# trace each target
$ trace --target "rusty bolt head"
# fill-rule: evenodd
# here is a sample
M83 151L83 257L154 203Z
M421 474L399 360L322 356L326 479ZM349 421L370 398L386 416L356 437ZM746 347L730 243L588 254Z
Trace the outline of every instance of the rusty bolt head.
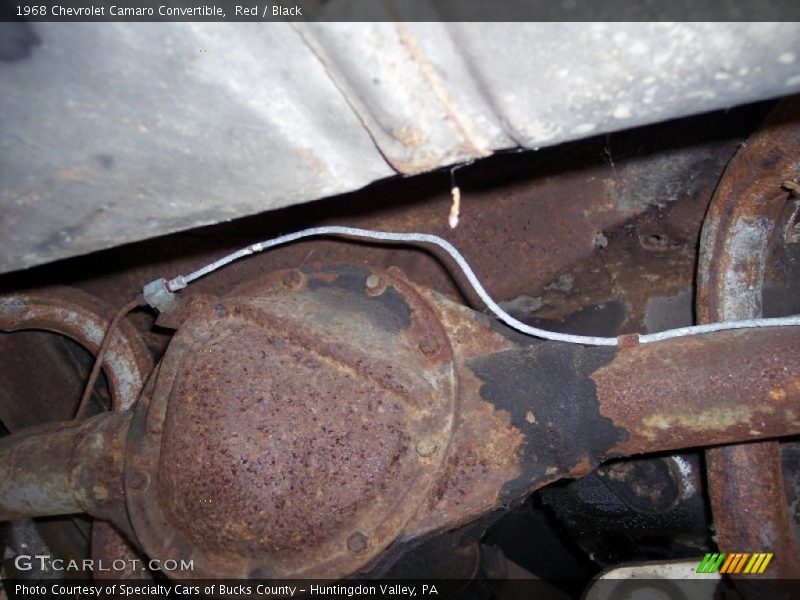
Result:
M435 454L438 449L438 440L430 436L426 436L419 440L416 445L416 450L419 455L423 457L429 457Z
M357 531L349 536L347 542L348 550L356 554L362 554L368 549L369 543L369 538L364 533Z
M439 342L434 336L430 335L426 335L419 343L419 348L425 355L430 356L436 353L439 349Z
M381 284L381 279L378 275L372 274L367 277L365 284L368 290L376 290Z
M150 478L149 478L148 474L140 471L135 471L130 475L129 482L131 488L139 490L145 488L149 483Z
M299 287L302 282L302 278L299 272L293 270L286 273L283 278L283 283L286 288L292 290L299 288Z

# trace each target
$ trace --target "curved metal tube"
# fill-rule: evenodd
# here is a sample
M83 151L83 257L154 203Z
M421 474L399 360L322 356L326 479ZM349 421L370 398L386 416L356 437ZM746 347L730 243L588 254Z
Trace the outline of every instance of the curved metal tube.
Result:
M762 317L762 292L769 251L769 243L788 196L781 186L785 180L794 180L800 145L800 104L796 100L779 103L762 126L732 160L711 202L702 233L698 271L697 316L702 323ZM722 551L769 551L775 554L771 574L780 579L800 576L800 556L788 508L781 467L779 442L768 442L711 448L706 451L709 492L719 547ZM757 403L765 398L753 398Z
M63 335L83 346L92 354L96 354L102 342L106 329L114 311L98 299L82 291L65 287L51 287L0 296L0 331L9 332L25 330L46 330ZM103 365L111 390L113 410L117 411L129 409L136 400L152 368L152 357L137 330L129 323L122 322L116 329Z

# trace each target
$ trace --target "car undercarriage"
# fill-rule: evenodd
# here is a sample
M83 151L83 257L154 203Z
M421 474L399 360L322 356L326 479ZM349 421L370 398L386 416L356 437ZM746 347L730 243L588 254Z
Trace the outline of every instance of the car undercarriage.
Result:
M775 595L800 575L800 445L800 107L797 48L797 24L775 24L782 37L763 38L765 24L717 24L720 43L687 67L671 53L654 74L657 100L602 68L596 77L630 97L604 104L599 88L559 117L560 87L545 92L526 79L564 29L545 23L535 36L525 24L450 26L448 42L433 36L444 24L413 23L376 43L373 34L392 23L309 24L268 30L307 52L250 65L244 51L262 48L264 31L242 25L234 39L220 25L63 24L13 23L16 44L0 66L0 81L19 83L0 103L4 153L0 159L0 518L3 579L31 584L81 577L154 585L200 580L236 580L216 596L246 595L243 580L340 582L419 580L458 582L447 593L464 598L503 597L504 580L536 580L551 597L627 597L597 582L664 580L670 598L709 555L720 556L712 584L745 598L768 592L748 587L759 570ZM615 51L597 52L597 63L636 61L649 24L583 23L585 37L598 26ZM686 95L716 78L708 65L734 54L761 61L773 57L756 76L721 70L748 83L709 94ZM499 32L533 57L514 67L479 60ZM110 49L82 79L54 57L68 49L93 53ZM715 33L696 23L663 30L662 48ZM551 69L580 79L590 57L572 49ZM478 105L504 115L495 131L478 113ZM202 84L212 91L190 103L182 95ZM546 128L524 113L535 107L552 119ZM157 56L157 67L132 58L139 50ZM465 75L494 69L480 87ZM103 94L112 72L118 103ZM618 118L585 128L601 112ZM85 51L87 31L97 45ZM62 104L57 117L43 109Z

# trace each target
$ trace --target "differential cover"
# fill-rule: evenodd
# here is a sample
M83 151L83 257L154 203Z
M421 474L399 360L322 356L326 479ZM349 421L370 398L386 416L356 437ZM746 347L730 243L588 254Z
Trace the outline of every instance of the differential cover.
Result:
M430 493L450 441L454 410L454 378L450 342L428 304L398 272L372 272L347 265L316 270L286 271L241 287L223 299L198 301L174 337L153 384L140 401L131 430L125 480L133 527L148 554L162 559L193 560L194 570L171 574L178 577L341 578L361 569L396 538Z

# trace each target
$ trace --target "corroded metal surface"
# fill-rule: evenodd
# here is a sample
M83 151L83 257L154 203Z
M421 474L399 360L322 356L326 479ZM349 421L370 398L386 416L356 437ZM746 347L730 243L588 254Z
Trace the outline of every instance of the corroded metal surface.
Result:
M112 315L113 310L94 297L78 290L64 287L53 287L0 296L0 330L7 332L34 329L50 331L69 337L83 346L93 354L97 353ZM131 407L137 398L152 367L152 359L137 330L123 321L116 329L103 364L111 389L114 410L123 410Z
M8 467L8 481L21 465L29 473L6 499L8 516L84 510L122 526L121 437L130 423L125 451L124 498L135 536L147 554L161 559L194 560L194 571L172 574L181 577L342 577L375 566L384 550L397 557L415 538L463 525L560 478L581 477L608 457L800 433L800 337L795 329L736 331L620 349L586 347L527 339L436 293L410 284L398 270L376 271L347 265L286 271L243 285L225 297L197 297L185 306L173 343L132 412L97 417L80 425L57 425L13 436L0 449L0 468Z
M587 474L609 447L626 438L626 432L600 413L591 373L613 360L616 351L611 348L586 348L571 344L537 342L527 347L483 356L469 362L468 367L481 382L479 393L489 406L509 417L511 426L522 434L523 440L515 453L518 473L503 485L500 496L503 501L515 500L529 493L531 489L564 477L575 477Z
M691 290L700 221L721 173L735 151L765 113L765 106L750 106L722 114L706 115L532 153L508 154L456 170L454 177L462 192L462 214L458 228L450 229L447 217L452 203L448 171L389 181L345 196L295 207L184 234L173 235L0 278L0 285L5 291L63 281L104 299L111 305L120 306L141 290L142 282L195 269L244 244L316 224L342 224L395 231L423 231L443 236L460 248L492 295L512 310L521 303L536 310L514 313L525 320L531 316L551 328L562 326L561 319L577 313L566 326L578 331L601 325L608 335L648 328L691 324ZM320 261L370 265L381 268L398 265L414 282L461 299L458 276L432 253L419 247L375 245L323 239L288 245L251 257L194 284L181 294L223 294L239 283L276 270ZM152 315L140 310L129 315L154 354L162 354L169 340L164 330L152 327ZM677 303L683 321L652 322L650 302L670 314ZM477 309L481 306L468 292L467 299Z
M145 281L209 261L233 247L321 220L397 230L423 230L443 234L461 248L488 287L500 299L509 300L525 295L544 304L533 316L553 319L619 297L628 309L623 331L639 330L644 320L644 306L654 294L674 296L690 285L698 222L711 194L710 190L740 134L725 126L720 147L694 147L662 157L664 146L653 147L653 138L665 129L651 128L628 140L645 156L623 154L617 136L557 152L540 151L541 162L518 155L485 166L485 177L474 176L481 165L455 172L463 193L462 222L454 231L446 225L450 201L448 172L381 186L358 194L187 235L157 241L41 270L45 281L68 276L85 289L121 304ZM481 397L482 381L462 363L481 355L510 349L514 344L465 307L441 308L429 299L452 342L458 388L457 424L444 465L421 510L404 529L401 538L462 523L505 503L512 492L520 494L560 477L581 475L598 460L591 453L560 455L542 452L548 461L535 471L523 460L532 433L551 435L530 405L518 415ZM422 250L318 240L283 248L249 259L197 284L197 292L223 295L235 284L274 270L323 259L381 266L399 264L418 282L458 298L458 285L436 259ZM158 347L144 313L131 316L153 348ZM550 439L581 440L585 431L555 432ZM690 122L707 140L718 135L709 133L706 120ZM16 279L6 278L4 289L14 289ZM682 143L687 131L682 131L670 144ZM436 444L421 439L423 453ZM562 395L540 393L551 402ZM691 318L691 296L685 300ZM735 110L728 119L741 121Z
M428 297L449 337L453 350L458 385L457 426L439 478L422 506L403 532L403 538L420 537L431 531L456 527L492 510L503 502L502 489L507 482L519 476L520 467L517 456L525 440L524 432L515 427L510 416L482 398L479 392L482 383L467 366L468 361L489 353L501 353L517 346L506 330L492 328L492 320L433 292L422 290Z
M123 484L124 451L131 413L98 416L79 423L53 423L25 430L0 439L0 479L5 483L0 489L0 520L8 520L20 517L48 516L86 512L96 517L112 521L126 531L130 530L126 517Z
M784 579L796 579L800 571L793 524L790 516L781 467L780 444L776 442L729 445L716 451L706 453L706 463L708 474L708 488L719 549L724 552L731 552L753 548L759 551L775 553L768 572L769 577Z
M147 564L146 560L140 552L110 523L105 521L96 520L92 523L91 536L91 558L105 565L120 565L119 561L124 561L124 569L110 569L102 573L102 578L108 580L124 580L128 579L141 580L149 577L149 573L145 569L143 565Z
M136 532L146 551L159 557L193 559L195 569L184 576L340 577L358 569L392 542L430 491L450 442L455 396L452 350L443 328L418 292L393 272L374 273L352 266L282 273L241 287L228 296L199 306L179 330L165 358L153 392L139 404L129 440L129 457L126 471L129 507Z
M507 331L507 345L493 341L493 330L465 310L460 326L452 316L447 331L470 331L486 343L485 352L461 352L459 343L453 346L464 365L459 367L459 420L445 471L433 494L403 534L410 537L458 525L514 501L555 480L584 476L606 458L791 434L799 430L800 381L798 375L800 339L796 331L740 331L615 350L524 340ZM764 402L751 401L760 394Z
M459 368L459 426L455 431L451 454L436 493L411 523L407 535L419 534L448 525L462 523L558 479L585 475L605 458L788 434L798 430L797 404L800 399L800 382L795 375L800 347L797 331L742 331L631 348L619 351L531 341L506 331L506 345L492 341L495 333L483 319L463 309L461 315L444 300L438 304L449 331L470 332L485 343L484 351L471 351L454 342L454 351L464 366ZM764 403L755 404L749 399L758 391L771 392ZM732 377L732 373L749 374L746 383Z
M750 439L771 438L793 434L800 425L797 403L800 398L800 337L796 328L782 328L778 330L742 330L666 341L619 351L614 361L594 373L600 412L628 432L629 438L614 445L608 452L612 455L626 455L652 451L721 444Z
M790 100L780 103L764 122L760 130L751 137L730 163L716 191L704 223L701 239L701 261L698 273L698 292L697 303L698 319L703 322L721 321L730 318L744 318L760 315L762 311L761 290L763 286L770 237L790 195L782 184L798 177L798 162L800 155L800 102Z
M763 317L763 292L767 272L776 258L770 251L775 237L784 238L783 231L776 231L789 206L789 194L783 183L797 179L800 155L800 104L796 99L781 102L732 160L713 198L703 227L698 274L697 317L702 322ZM761 443L708 449L706 453L709 495L713 511L719 549L726 551L735 551L742 548L754 548L775 553L771 575L778 578L800 577L800 558L798 545L788 508L780 461L781 454L778 442Z
M81 438L68 450L73 454L60 456L57 448L49 447L53 442L51 437L40 447L32 450L32 460L54 454L61 461L71 459L76 466L72 474L75 499L81 507L97 516L114 520L118 525L118 529L106 522L98 521L92 532L92 556L105 558L107 563L121 556L118 551L130 547L118 530L132 533L124 508L122 477L124 444L103 444L103 435L92 434ZM0 330L15 331L33 329L50 331L69 337L93 354L97 354L114 311L97 298L79 290L63 287L52 287L0 297ZM152 358L136 328L124 320L117 325L103 364L110 388L112 409L119 412L129 409L135 402L152 367ZM54 494L49 476L34 469L29 491L37 495L43 492L58 503L59 493ZM60 514L49 507L44 514ZM3 451L2 461L10 457ZM68 485L58 492L70 489Z

